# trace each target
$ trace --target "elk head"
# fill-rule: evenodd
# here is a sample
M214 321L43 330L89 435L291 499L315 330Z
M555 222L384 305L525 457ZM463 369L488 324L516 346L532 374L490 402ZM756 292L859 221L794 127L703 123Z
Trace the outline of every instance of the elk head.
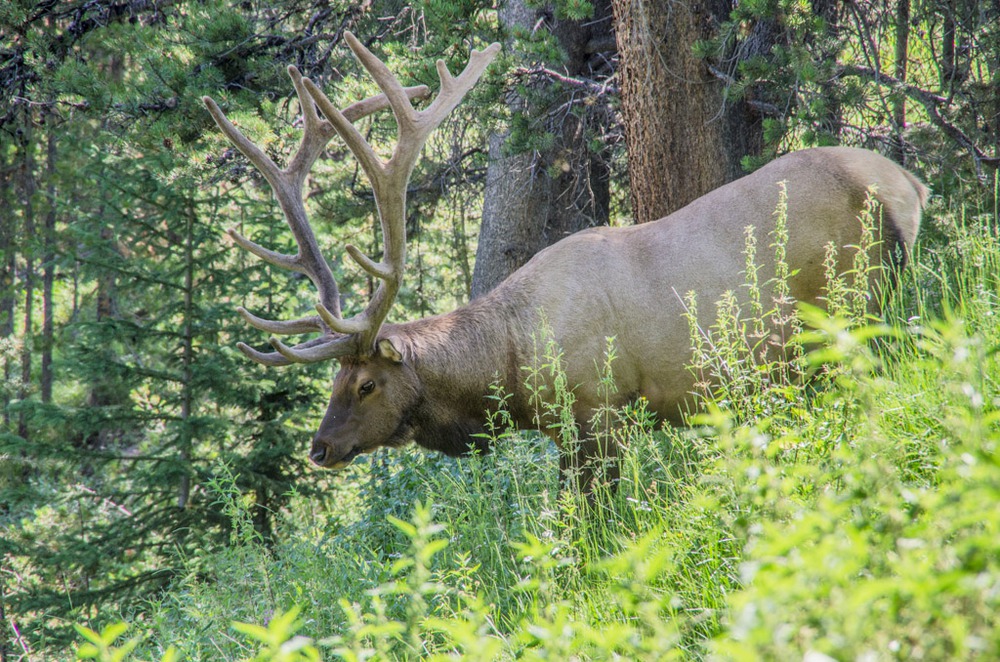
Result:
M260 171L268 181L299 247L296 255L280 254L258 245L231 229L227 231L236 244L271 264L308 276L318 291L317 314L291 321L272 321L255 316L242 307L237 310L251 326L272 334L319 333L317 337L292 347L272 335L269 341L274 351L264 353L239 342L238 348L253 360L269 367L338 359L341 363L327 412L313 441L310 459L319 466L335 468L346 466L358 455L385 445L398 445L408 441L406 412L418 396L416 377L391 339L378 336L402 282L405 259L405 213L407 184L422 147L429 136L475 84L500 48L499 43L471 53L466 69L457 77L452 76L443 61L436 62L442 89L427 109L416 111L410 100L428 95L426 86L403 88L386 66L349 32L344 34L348 45L384 93L338 110L315 84L292 66L287 69L298 97L305 127L300 146L285 168L281 169L257 146L248 140L226 117L210 97L202 99L222 132ZM301 191L310 168L334 135L339 134L360 164L372 185L383 236L383 260L375 261L350 244L345 249L351 258L380 284L364 311L351 319L342 318L338 286L310 227ZM382 161L351 122L389 106L398 125L398 143L389 161Z

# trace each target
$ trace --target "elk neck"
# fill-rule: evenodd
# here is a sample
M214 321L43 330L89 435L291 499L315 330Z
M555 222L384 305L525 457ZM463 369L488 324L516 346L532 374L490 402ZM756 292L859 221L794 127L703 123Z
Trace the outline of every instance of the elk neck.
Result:
M510 395L505 405L517 425L529 425L532 420L523 386L524 378L523 367L529 364L530 335L534 326L535 316L517 294L495 291L451 312L401 324L386 324L379 336L390 338L419 379L422 397L411 417L416 433L414 440L421 446L455 455L466 453L472 445L484 451L488 449L484 440L474 436L486 432L486 412L498 410L498 402L494 395L499 385L501 395Z

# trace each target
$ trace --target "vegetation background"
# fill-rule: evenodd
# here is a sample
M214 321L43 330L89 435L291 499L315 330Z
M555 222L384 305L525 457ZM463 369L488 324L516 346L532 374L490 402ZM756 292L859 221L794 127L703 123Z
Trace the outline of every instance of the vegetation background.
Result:
M1000 463L997 452L1000 245L997 240L997 168L1000 143L1000 2L823 0L543 2L246 0L16 0L0 5L0 522L0 659L330 659L472 658L995 659L1000 656ZM689 429L661 429L640 406L610 412L627 447L621 487L585 512L577 494L558 491L556 450L544 436L495 424L495 454L456 460L415 452L379 453L336 476L307 467L305 446L325 401L331 365L265 371L235 351L235 340L257 341L233 312L241 304L280 318L312 306L310 288L233 249L221 230L231 225L269 247L292 243L261 179L217 132L199 98L211 94L253 139L280 158L297 137L296 108L284 68L294 63L343 105L374 91L342 43L349 28L408 83L436 84L435 58L460 69L471 48L501 40L505 53L429 145L411 183L409 273L394 314L401 320L451 309L498 282L537 250L582 226L652 219L786 151L822 144L853 144L880 150L921 175L934 191L915 257L881 319L864 318L854 280L830 279L830 316L802 310L803 349L783 364L764 364L739 332L769 310L738 311L728 302L690 301L719 311L713 329L692 329L693 370L718 378ZM368 184L341 147L334 144L308 180L309 205L350 311L364 303L372 284L341 263L345 242L379 254ZM392 143L392 122L377 116L362 127L376 144ZM780 283L753 283L767 305Z

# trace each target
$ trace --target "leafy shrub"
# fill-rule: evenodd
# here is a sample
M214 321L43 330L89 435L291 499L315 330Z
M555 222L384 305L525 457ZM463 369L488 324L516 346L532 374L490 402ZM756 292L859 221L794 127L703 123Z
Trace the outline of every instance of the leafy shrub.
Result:
M293 497L270 548L247 525L246 505L222 479L216 485L236 532L229 550L199 563L201 569L129 620L143 633L127 645L144 660L172 650L191 659L553 659L788 658L883 659L995 659L1000 653L995 617L1000 605L1000 478L996 347L1000 345L1000 249L991 233L970 230L961 249L919 256L950 293L943 299L923 285L926 274L918 265L902 284L914 298L887 302L889 324L871 319L857 279L831 281L829 293L840 316L800 310L801 350L768 356L732 331L782 307L764 283L746 311L723 301L715 329L692 328L715 349L693 368L714 371L703 392L705 410L687 430L657 428L642 403L599 413L615 421L610 434L624 445L618 491L599 492L590 505L556 484L556 455L543 437L509 430L501 410L494 424L496 453L456 460L418 453L375 456L366 487L346 491L338 509ZM941 301L953 301L958 313L921 324Z

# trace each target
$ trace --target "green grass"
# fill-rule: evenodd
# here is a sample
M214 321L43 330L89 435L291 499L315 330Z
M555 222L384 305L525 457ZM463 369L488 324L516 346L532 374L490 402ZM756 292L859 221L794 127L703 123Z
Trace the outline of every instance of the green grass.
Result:
M746 311L732 299L720 303L712 329L691 328L705 349L692 367L705 375L704 411L688 429L659 429L641 404L601 414L617 418L614 434L626 445L618 492L599 492L592 506L557 485L557 454L541 435L509 431L498 417L495 454L454 460L417 452L376 454L368 471L356 470L344 477L344 494L319 504L299 498L281 518L274 548L265 547L248 524L247 505L225 480L214 487L237 526L230 548L210 560L210 573L188 576L167 594L122 616L129 630L86 631L85 654L108 660L132 638L130 659L180 658L221 660L372 659L800 659L809 652L837 659L995 659L1000 656L1000 468L999 443L1000 247L987 222L948 226L946 249L922 251L887 305L885 322L866 318L857 275L830 284L839 317L802 311L803 345L775 359L739 332L741 324L772 323L787 314L774 283L759 283ZM748 274L757 250L748 250Z

